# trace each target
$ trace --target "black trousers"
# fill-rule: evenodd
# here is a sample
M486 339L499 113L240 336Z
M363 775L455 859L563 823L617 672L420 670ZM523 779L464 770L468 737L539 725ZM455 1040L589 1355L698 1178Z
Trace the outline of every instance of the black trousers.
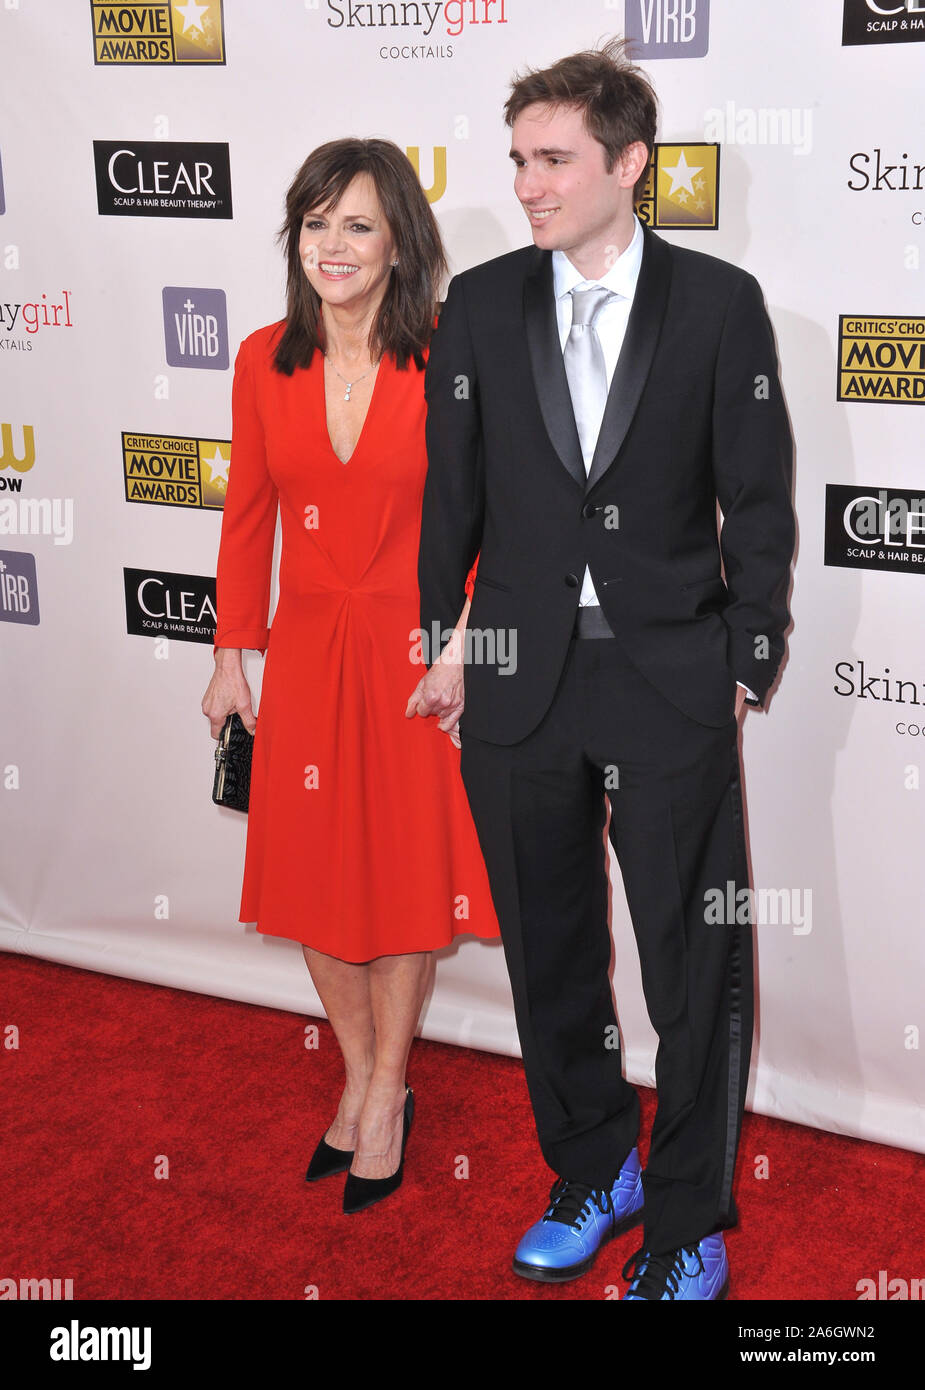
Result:
M489 875L512 987L525 1071L542 1151L549 1166L561 1176L609 1189L638 1137L639 1107L635 1090L623 1077L609 972L612 944L608 923L605 796L611 805L610 836L621 870L638 949L647 1010L659 1038L656 1062L658 1105L644 1178L646 1247L655 1253L678 1248L737 1222L732 1183L748 1075L752 1030L752 927L717 909L711 890L720 889L723 904L748 885L734 711L723 729L707 728L684 716L634 669L615 639L574 638L553 703L536 731L513 747L476 740L461 730L461 771Z

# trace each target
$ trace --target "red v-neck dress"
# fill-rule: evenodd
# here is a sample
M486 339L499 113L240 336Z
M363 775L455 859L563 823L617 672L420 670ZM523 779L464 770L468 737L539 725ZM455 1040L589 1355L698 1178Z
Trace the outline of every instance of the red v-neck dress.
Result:
M316 352L311 366L288 377L271 370L279 324L252 333L241 345L234 373L232 455L218 564L216 646L267 651L253 758L244 878L239 920L348 961L443 947L459 934L499 935L487 879L459 770L459 752L433 719L405 719L406 701L426 668L412 660L420 621L417 558L426 463L423 376L412 363L402 372L388 356L381 362L362 433L347 465L333 453L326 425L323 356ZM278 602L271 629L267 625L277 507L281 516L282 543Z

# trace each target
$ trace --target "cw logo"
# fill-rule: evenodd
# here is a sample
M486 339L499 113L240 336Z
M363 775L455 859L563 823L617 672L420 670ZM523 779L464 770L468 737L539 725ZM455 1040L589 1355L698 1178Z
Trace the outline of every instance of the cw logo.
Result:
M9 466L22 474L32 468L35 460L35 455L33 427L29 425L22 425L23 445L24 453L22 458L18 458L15 452L11 425L3 422L0 426L0 444L2 448L0 452L0 470Z
M428 202L432 204L439 200L445 193L447 184L446 146L434 146L433 151L433 182L430 188L424 188L424 192ZM406 147L406 154L420 180L420 156L419 147Z

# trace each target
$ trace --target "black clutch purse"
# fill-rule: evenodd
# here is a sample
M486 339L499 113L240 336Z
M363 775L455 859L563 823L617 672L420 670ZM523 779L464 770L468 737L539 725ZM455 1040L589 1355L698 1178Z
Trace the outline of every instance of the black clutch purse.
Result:
M217 743L215 754L215 774L212 795L213 803L246 813L248 809L252 754L254 737L247 731L238 713L227 716Z

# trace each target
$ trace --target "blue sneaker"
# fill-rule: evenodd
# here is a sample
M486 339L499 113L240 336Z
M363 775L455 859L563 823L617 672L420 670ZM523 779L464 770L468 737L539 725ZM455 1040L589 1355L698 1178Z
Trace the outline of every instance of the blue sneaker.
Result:
M703 1238L698 1244L660 1255L651 1255L643 1248L632 1256L623 1270L623 1278L633 1279L623 1301L640 1301L721 1300L726 1298L729 1286L729 1268L722 1232Z
M523 1277L543 1282L564 1282L581 1276L591 1267L601 1246L612 1238L640 1222L642 1218L643 1195L638 1154L634 1147L609 1192L592 1188L586 1184L558 1179L550 1191L550 1205L541 1219L528 1229L518 1245L513 1262L513 1270Z

